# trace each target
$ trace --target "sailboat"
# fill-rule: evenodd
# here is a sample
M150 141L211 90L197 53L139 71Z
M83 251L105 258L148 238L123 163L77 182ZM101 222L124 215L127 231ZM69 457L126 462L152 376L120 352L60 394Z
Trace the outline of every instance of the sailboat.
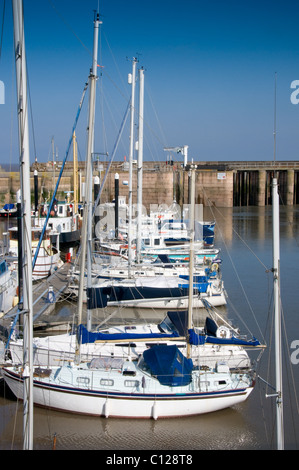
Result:
M153 418L187 416L211 412L235 405L247 399L254 387L255 375L251 367L243 369L231 368L222 358L210 367L199 362L196 366L191 357L192 319L192 286L190 286L190 301L188 311L187 331L186 346L186 356L182 353L177 344L156 344L144 350L138 359L130 357L125 358L107 357L98 357L86 362L71 363L67 365L35 368L34 389L34 400L35 404L73 413L79 413L89 415L134 418ZM4 369L5 380L15 395L19 397L22 390L22 377L18 366ZM193 232L191 236L190 271L193 267L193 255L192 250Z
M189 258L189 242L188 219L182 218L175 202L167 210L162 207L156 211L150 211L149 215L142 213L139 221L135 219L132 220L131 227L131 232L132 244L140 254L141 261L155 261L161 256L167 256L171 262L186 262ZM127 206L122 199L119 207L122 211L122 216L120 222L115 230L107 228L105 231L101 231L97 236L96 242L99 247L95 256L95 261L99 263L103 263L103 256L100 255L104 247L106 252L114 252L114 256L119 255L124 255L124 249L128 247L127 243L129 226L123 213L126 207L125 215L128 210ZM214 263L219 257L220 250L214 247L214 234L215 222L204 222L196 220L196 241L194 246L197 264L205 264L206 259ZM114 218L113 213L118 210L115 203L101 204L101 213L106 213L107 227ZM138 257L136 252L133 257L133 259ZM140 241L140 246L137 250L139 239ZM118 235L118 238L115 237L115 231Z
M46 202L39 204L37 195L38 191L38 173L36 169L34 173L35 195L35 211L33 211L33 225L44 225L46 221L48 212L50 212L47 222L47 228L50 232L50 238L53 245L55 245L56 249L76 246L80 241L82 221L82 218L78 210L78 172L77 149L77 143L75 131L74 130L72 139L73 147L73 171L74 189L73 200L71 200L71 193L67 192L66 201L58 201L55 197L51 210L50 209L50 204ZM55 186L55 175L53 180L53 186Z
M176 344L182 352L186 352L186 339L189 334L191 347L191 357L195 364L203 366L214 367L219 360L225 360L230 368L247 370L252 366L247 350L264 348L255 337L249 339L234 328L216 311L212 312L213 308L207 303L207 311L210 312L206 319L204 326L196 328L193 324L189 333L187 327L187 318L188 311L169 311L159 323L121 324L111 327L99 328L89 332L83 324L79 325L76 332L48 336L34 337L33 344L34 364L43 367L62 365L68 361L74 362L76 357L77 345L80 344L80 358L82 362L87 362L96 357L132 358L136 359L156 342L167 344ZM12 364L17 365L22 363L22 352L23 344L22 339L13 338L8 343L7 354Z
M192 213L189 270L189 294L188 313L184 337L171 336L167 331L162 345L159 336L154 337L155 344L143 350L138 359L131 356L117 358L113 356L96 357L84 363L80 358L80 345L79 340L74 362L62 365L47 367L35 366L33 372L33 388L34 404L68 412L109 417L152 418L184 416L211 412L235 405L246 400L252 391L255 383L255 374L251 366L230 368L223 355L209 365L199 356L197 364L192 359L192 343L198 346L203 336L192 329L194 249L194 213ZM17 397L21 399L24 383L24 377L22 364L10 367L4 367L3 372L6 383ZM78 315L81 320L84 269L86 244L89 240L88 224L83 223L82 252L81 256L82 264L78 308ZM94 88L96 76L97 31L99 23L98 16L94 23L94 42L93 71L90 77L90 101L94 103ZM191 193L191 201L195 201L195 189L194 168L190 168L192 178ZM92 154L92 127L90 125L87 156ZM176 341L185 341L184 355ZM84 216L90 209L89 192L87 187L88 210L84 212ZM169 344L164 343L166 339L176 342ZM90 105L90 115L92 120L93 109ZM91 325L87 324L88 335ZM220 342L219 336L214 342Z
M16 204L12 203L6 203L0 210L0 218L6 218L17 217L17 209Z
M95 358L90 362L47 369L43 368L34 368L34 404L63 411L88 415L134 418L179 417L212 412L241 403L247 399L254 387L254 376L250 373L231 372L226 364L221 362L212 370L195 369L191 360L184 357L176 345L157 345L145 351L139 361L126 361L113 358L107 359ZM23 396L23 380L19 369L5 369L4 374L6 382L17 397Z
M43 226L31 226L31 238L30 236L32 259L37 255L36 262L32 274L32 279L35 281L40 280L47 277L60 267L63 263L60 257L60 250L53 246L52 245L50 237L50 230L46 230L43 234L42 240L37 254L37 248L43 231ZM14 264L17 271L17 261L19 246L19 242L18 227L11 227L8 232L9 234L9 255L15 258Z
M179 276L171 276L164 275L160 276L150 276L122 279L94 279L92 285L84 291L83 301L87 303L88 308L121 307L140 307L150 309L186 309L188 304L188 297L190 282L190 278L186 279ZM205 274L198 277L193 286L193 295L194 307L200 308L204 307L203 300L204 299L214 306L221 306L226 305L226 294L224 289L223 282L217 274L208 276ZM68 291L76 296L78 292L78 284L71 283L68 287Z
M128 240L128 261L125 268L122 264L113 269L105 270L96 263L91 267L91 259L90 240L87 245L89 251L88 262L86 268L86 274L80 265L79 272L72 271L68 289L70 293L87 303L88 310L110 306L140 307L151 309L186 309L188 304L189 288L189 272L186 268L161 264L159 268L153 265L144 267L140 254L141 250L140 243L142 219L140 210L138 212L138 217L135 229L136 245L137 249L136 262L133 262L131 253L133 233L132 226L132 179L130 170L129 199L129 217L127 230ZM195 307L203 307L202 297L214 306L226 305L226 297L222 280L218 271L206 269L199 269L192 281L194 287L193 300ZM132 98L130 149L130 163L133 157L133 143L134 97L136 66L136 59L133 59ZM167 237L176 235L187 237L186 225L180 222L178 224L180 228L176 227L176 231L170 228L170 221L168 227ZM140 92L140 107L143 111L143 69L140 69ZM140 208L142 193L138 176L138 204ZM182 256L176 245L172 250L172 254L177 257ZM182 245L184 259L189 252L186 245ZM142 136L139 135L138 151L142 150ZM143 112L140 112L140 121L143 121Z

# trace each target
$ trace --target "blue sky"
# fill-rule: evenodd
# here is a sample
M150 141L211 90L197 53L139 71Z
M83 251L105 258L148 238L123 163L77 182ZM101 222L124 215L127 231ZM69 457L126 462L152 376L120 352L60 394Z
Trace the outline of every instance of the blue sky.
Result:
M277 75L277 160L297 160L299 155L299 105L291 104L291 82L299 79L299 46L298 7L294 1L242 1L157 0L24 0L26 48L32 112L30 149L31 160L46 161L52 158L51 137L60 160L64 158L78 106L91 64L93 36L93 12L99 5L102 16L99 63L104 67L97 85L96 152L111 154L130 95L130 87L127 83L127 76L132 66L131 60L135 55L139 58L138 67L143 66L145 70L145 97L144 160L166 160L165 146L189 145L189 157L197 161L252 160L273 160L274 93L275 71ZM0 80L5 84L5 104L0 104L0 163L18 162L15 77L11 2L6 0L0 67ZM80 159L85 159L86 141L87 109L88 100L86 99L77 130ZM121 161L129 152L129 119L115 158ZM0 22L1 26L4 0L0 1Z

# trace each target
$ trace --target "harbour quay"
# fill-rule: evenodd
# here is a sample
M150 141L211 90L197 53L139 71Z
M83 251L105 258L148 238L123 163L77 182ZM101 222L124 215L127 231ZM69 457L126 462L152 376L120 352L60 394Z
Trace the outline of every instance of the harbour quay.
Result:
M278 180L280 196L284 205L293 205L299 203L299 161L229 161L207 162L193 160L196 167L196 203L205 206L225 207L248 206L264 206L271 205L271 179L275 173ZM167 160L168 161L143 162L142 172L143 178L143 187L142 204L148 210L152 204L164 204L169 205L175 200L179 205L188 204L189 184L189 174L188 169L181 161ZM119 196L124 196L128 202L129 189L128 185L129 175L129 161L116 161L111 164L98 161L93 161L93 176L98 178L99 184L106 180L101 193L101 202L112 201L115 195L115 174L119 179ZM35 162L31 167L31 182L32 194L34 190L34 170L38 172L39 195L44 198L51 197L63 162L49 162L42 163ZM6 171L0 167L0 204L16 202L16 193L20 186L19 172ZM71 195L74 190L74 179L73 162L66 162L60 182L57 195L59 200L65 198L68 191ZM82 200L82 196L85 179L85 162L78 162L78 200ZM134 162L132 174L133 203L137 203L137 166Z

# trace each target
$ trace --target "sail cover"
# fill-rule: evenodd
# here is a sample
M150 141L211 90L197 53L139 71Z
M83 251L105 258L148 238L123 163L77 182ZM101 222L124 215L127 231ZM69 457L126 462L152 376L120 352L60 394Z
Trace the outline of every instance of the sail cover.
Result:
M144 351L143 356L144 360L151 371L152 374L155 375L161 384L167 386L184 386L189 384L192 379L191 375L193 367L193 363L191 359L187 359L180 351L176 345L169 345L171 346L160 344L162 345L156 345Z
M77 334L78 340L80 344L92 343L96 341L117 341L121 340L131 341L143 339L155 339L166 340L169 338L177 338L179 337L178 333L174 331L174 332L170 334L154 333L143 333L145 334L137 333L110 333L94 332L88 331L84 325L80 324L77 330Z

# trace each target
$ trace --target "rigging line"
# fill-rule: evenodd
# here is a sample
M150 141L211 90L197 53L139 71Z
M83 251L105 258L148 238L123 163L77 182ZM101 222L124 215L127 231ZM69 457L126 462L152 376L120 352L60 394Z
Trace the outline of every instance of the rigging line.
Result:
M125 95L115 82L112 78L108 73L107 70L103 69L102 73L106 75L104 76L108 76L107 77L111 82L114 86L119 92L124 99L127 100L128 98L129 97Z
M33 116L32 104L30 86L28 70L28 68L26 65L27 73L27 77L28 91L29 105L31 121L32 130L32 134L34 150L34 154L35 158L37 158L36 147L35 133L34 129ZM27 59L26 57L26 61L27 63Z
M161 134L162 138L164 141L164 143L159 140L160 143L165 147L167 146L167 142L166 137L162 128L162 126L158 117L156 109L154 105L151 93L148 84L147 87L146 92L148 96L152 106L154 114L156 118Z
M220 230L220 236L221 234L222 241L224 244L229 258L233 268L242 290L244 296L246 300L253 317L262 336L264 342L264 336L258 323L255 315L250 303L247 295L244 288L241 280L237 271L234 263L231 256L226 243L223 236L222 232ZM211 204L210 208L213 215L214 216L213 210ZM247 328L249 327L246 324Z
M131 102L131 100L129 100L127 107L119 133L113 149L110 161L107 167L105 175L101 184L100 187L97 197L96 202L95 200L93 209L92 213L93 217L95 212L97 206L98 206L100 199L106 180L108 174L110 170L110 168L114 159L115 154L118 147L119 141L121 137L124 127L127 118L129 113Z
M289 397L291 410L291 414L295 436L295 440L296 438L295 417L293 412L292 399L295 391L295 402L297 415L299 412L298 400L297 396L295 382L292 368L290 365L290 355L287 346L289 344L286 327L285 321L285 317L281 303L281 298L280 301L281 309L282 315L282 324L284 335L284 360L285 364L284 369L286 372L288 386L287 389L289 393ZM266 377L267 375L267 380L266 393L268 393L268 386L270 381L270 377L271 371L270 371L272 351L272 342L274 327L274 315L272 315L272 321L270 326L269 339L269 346L268 348L269 352L268 357L267 372ZM293 385L293 393L291 394L289 382L289 369L290 369L292 385ZM272 432L274 433L275 427L275 422L273 425L274 429Z
M91 51L83 42L79 37L74 31L61 14L57 9L51 0L48 0L48 1L56 13L60 18L62 21L76 38L80 43L88 52L90 55L91 56L92 56L92 52Z
M102 68L100 74L98 74L98 80L97 84L99 88L100 94L99 92L100 102L100 109L102 118L101 123L102 121L102 127L104 146L104 151L108 152L107 135L105 126L104 113L104 108L103 99L104 95L103 88L103 77ZM102 56L102 25L101 23L99 30L99 65L101 68L103 63ZM96 11L99 11L99 3L98 6L98 10Z
M100 94L99 92L100 105L101 119L103 136L104 146L103 144L104 152L108 153L107 135L106 131L104 115L104 97L103 88L102 73L99 80L99 81L97 85L99 88Z
M272 314L269 319L269 327L270 328L269 333L268 355L268 360L266 378L267 376L267 382L270 383L271 369L270 371L271 365L271 357L272 353L273 337L274 325L273 304L272 306ZM268 388L266 388L266 393L268 393ZM270 314L270 309L269 312ZM272 318L272 321L270 321L271 320Z
M107 45L113 60L115 66L120 78L120 80L122 83L124 90L128 89L127 88L123 79L123 75L121 74L117 63L111 48L106 35L103 31L103 35L105 39ZM119 88L119 90L121 93L125 98L127 101L129 98L129 92L126 93L126 96ZM109 78L108 74L107 75Z
M266 272L272 271L271 270L271 268L268 268L256 254L250 247L246 242L234 228L232 225L232 230L244 244L248 249L256 258L259 262L264 268ZM212 203L205 191L205 188L203 188L203 191L206 198L210 205L210 207L212 207ZM216 210L222 217L224 220L224 217L217 207L215 207Z
M285 210L286 211L287 211L287 207L282 198L281 192L279 191L278 190L279 196L280 204ZM293 224L292 223L290 219L289 220L287 215L287 221L289 226L292 227ZM299 243L295 236L293 236L295 241L297 245L298 247L299 245Z
M293 371L291 366L290 369L290 370L292 382L294 390L295 400L297 410L297 414L299 414L299 407L297 394L295 384L294 376ZM290 343L288 339L286 326L285 321L285 317L282 306L281 304L282 320L283 328L285 339L285 345L291 344ZM287 350L287 354L284 355L290 359L290 355L288 347ZM285 367L286 371L288 371L288 367ZM287 388L290 390L290 387Z
M116 112L113 113L111 105L112 101L108 96L108 100L107 98L107 94L102 92L101 97L101 104L102 108L101 109L102 119L103 133L105 137L105 143L104 147L107 151L107 156L108 154L108 146L106 130L104 119L104 106L106 106L109 116L112 122L111 126L110 127L114 126L115 130L119 129L119 126L117 126L115 119Z
M54 201L62 175L66 161L68 157L69 153L73 140L73 134L76 128L82 108L84 101L85 96L88 86L87 82L84 87L83 93L80 101L75 119L72 129L71 135L63 162L61 167L56 186L53 193L44 224L39 241L37 246L32 264L32 268L34 269L38 254L46 229L50 215L51 210L54 203Z

